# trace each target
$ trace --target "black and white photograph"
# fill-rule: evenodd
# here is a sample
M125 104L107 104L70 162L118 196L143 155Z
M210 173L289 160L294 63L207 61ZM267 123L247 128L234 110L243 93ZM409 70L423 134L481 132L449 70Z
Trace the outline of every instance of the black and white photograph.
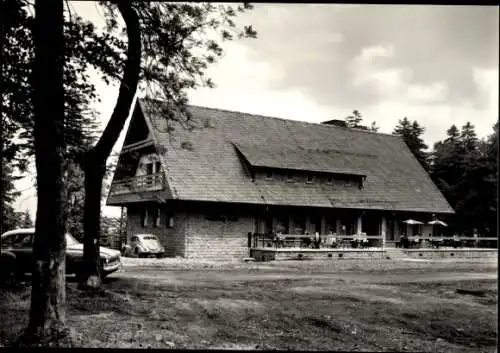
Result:
M1 185L0 192L0 348L28 347L189 350L434 352L497 353L498 334L498 207L499 5L186 2L146 1L0 0Z

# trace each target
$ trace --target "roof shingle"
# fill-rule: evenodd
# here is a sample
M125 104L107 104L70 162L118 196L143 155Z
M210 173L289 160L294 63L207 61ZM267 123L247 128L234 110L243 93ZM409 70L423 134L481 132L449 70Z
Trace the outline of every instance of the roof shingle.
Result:
M453 210L401 138L390 135L351 129L329 125L287 120L189 105L193 127L192 131L185 129L177 122L170 121L168 130L164 118L147 110L148 105L142 104L143 100L138 101L152 130L157 145L164 147L162 157L171 198L183 200L208 201L345 208L379 209L453 214ZM253 182L245 170L236 150L235 146L245 157L251 165L279 168L367 175L362 189L314 183L310 184L300 183L272 182L260 179Z

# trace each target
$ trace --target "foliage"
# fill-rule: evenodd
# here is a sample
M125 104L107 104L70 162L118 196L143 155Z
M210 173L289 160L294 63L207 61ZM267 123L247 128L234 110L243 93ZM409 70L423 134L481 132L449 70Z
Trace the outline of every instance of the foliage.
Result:
M363 120L362 114L357 110L353 110L352 115L346 117L345 120L347 127L376 132L380 129L376 126L376 122L374 121L372 122L370 126L365 126L367 125L362 124Z
M398 125L394 128L393 133L395 135L401 136L407 145L410 150L425 170L429 170L428 154L425 151L428 147L424 142L422 138L423 133L425 132L425 128L419 125L417 121L410 122L406 116L405 118L398 120Z
M161 109L167 120L187 121L190 117L186 107L188 91L201 86L214 87L215 85L211 78L205 76L205 70L225 54L220 43L236 38L256 38L256 33L252 26L244 26L240 31L234 19L237 15L251 9L251 5L246 3L241 6L207 3L134 2L132 5L139 17L142 42L142 55L140 77L140 92L152 98L150 108ZM116 6L111 2L99 2L103 9L106 22L106 32L96 46L84 43L88 63L101 72L105 81L116 80L120 81L126 55L122 29L118 20L120 16ZM167 105L154 104L159 100L166 101ZM172 104L181 114L173 113Z
M32 219L31 220L31 216L27 210L23 213L22 214L21 227L24 228L32 228L34 227L34 223Z
M32 12L24 2L19 0L7 0L2 3L2 11L6 12L5 18L10 21L4 25L5 30L4 37L2 68L2 125L6 143L5 154L10 161L14 160L23 172L27 165L27 158L34 154L33 143L33 112L31 72L34 58L33 39L31 28L33 21ZM89 27L81 21L71 19L64 22L65 40L64 80L65 102L65 141L68 147L68 157L72 158L79 151L86 147L93 141L97 127L95 123L95 112L90 109L90 104L96 99L95 88L91 81L87 68L86 59L79 43L89 39ZM14 137L18 138L17 142Z
M455 211L454 223L457 231L471 235L476 228L481 234L493 236L497 233L496 219L497 205L497 188L498 174L497 170L498 128L498 122L494 127L494 132L487 139L480 141L477 136L473 125L468 122L459 130L454 124L448 130L446 139L435 144L431 162L431 177Z
M120 240L121 231L120 226L120 218L114 217L110 217L102 216L101 219L101 233L100 244L103 246L110 247L112 248L117 247Z
M14 177L12 169L14 169L9 165L4 162L1 171L1 191L0 195L1 209L1 215L0 234L4 232L9 230L14 229L19 225L19 220L14 209L12 205L15 200L19 195L20 193L15 190L13 182L17 179ZM2 160L4 159L2 155Z

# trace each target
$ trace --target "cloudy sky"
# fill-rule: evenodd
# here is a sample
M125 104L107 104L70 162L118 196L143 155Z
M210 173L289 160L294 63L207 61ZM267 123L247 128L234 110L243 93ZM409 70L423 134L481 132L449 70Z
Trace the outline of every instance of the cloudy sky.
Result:
M426 128L424 139L429 146L445 137L447 130L453 123L460 127L470 120L479 136L483 137L491 133L493 124L498 120L499 76L499 7L469 6L356 5L330 4L254 4L255 8L238 19L241 24L252 24L258 32L258 39L240 40L225 44L225 57L209 69L208 74L218 86L214 89L201 89L190 94L191 104L313 122L336 118L342 119L355 109L361 112L366 122L376 121L380 132L390 133L399 119L406 117L417 121ZM116 99L117 89L103 84L95 75L102 102L96 106L102 117L102 125L109 118ZM91 2L72 2L74 11L99 25L103 20L96 5ZM17 209L35 211L36 205L35 191L32 187L18 199ZM19 183L19 189L30 188L31 182L29 177ZM105 207L105 214L118 215L117 208ZM114 149L119 151L123 142L124 132Z

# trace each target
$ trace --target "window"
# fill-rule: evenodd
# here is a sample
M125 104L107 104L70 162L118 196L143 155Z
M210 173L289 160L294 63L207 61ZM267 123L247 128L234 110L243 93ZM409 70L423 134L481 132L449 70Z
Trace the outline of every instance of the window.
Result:
M33 235L24 233L25 234L20 233L22 234L13 234L9 236L4 237L1 241L1 244L2 248L12 247L13 248L21 248L24 241L27 241L25 237L33 237L31 236Z
M155 227L159 227L160 225L160 209L159 207L155 207L152 211L152 226Z
M266 174L266 179L272 179L272 171L267 171Z
M294 214L292 217L293 226L293 230L292 230L294 234L305 234L306 229L306 219L304 214Z
M174 226L174 217L173 213L167 213L166 220L166 227L169 228L173 228Z
M333 176L329 175L328 177L327 175L327 179L326 183L329 184L333 184Z
M286 178L287 182L292 182L294 181L293 174L289 173L286 173Z
M345 180L344 185L344 186L348 187L352 186L352 185L350 180Z
M313 183L314 177L311 175L307 175L306 178L306 183Z
M141 217L141 227L143 227L143 228L148 226L148 210L149 209L145 208L142 210Z
M145 170L147 175L149 175L153 174L153 163L146 163L145 166Z
M284 214L278 214L280 215L276 215L276 220L275 231L276 233L280 232L283 234L288 234L289 232L289 224L288 215Z
M157 175L161 173L161 164L158 160L156 163L155 161L155 167L153 168L153 172L156 176L154 178L154 183L156 184L160 184L161 182L161 176Z
M33 233L20 233L22 234L17 234L12 236L11 240L12 240L11 244L12 248L16 248L18 249L23 248L32 247Z

